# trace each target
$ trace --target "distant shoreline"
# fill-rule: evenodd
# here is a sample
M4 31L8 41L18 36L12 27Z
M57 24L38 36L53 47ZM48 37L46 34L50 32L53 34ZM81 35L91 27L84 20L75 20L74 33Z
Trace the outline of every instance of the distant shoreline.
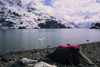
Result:
M15 61L22 57L24 58L35 59L36 60L48 62L48 63L51 62L51 61L46 58L46 55L50 53L54 52L54 49L55 51L57 47L50 48L48 47L49 48L39 49L27 50L25 51L11 52L5 54L1 54L0 52L0 60L3 58L11 59L11 61ZM78 44L81 46L81 50L91 61L92 59L92 61L95 65L100 66L99 62L100 64L100 42L94 42L90 43ZM10 65L12 62L1 63L4 61L0 61L0 63L1 67L3 64L5 67Z
M26 52L26 51L33 51L33 50L46 50L46 49L52 49L53 48L53 49L56 49L57 47L51 47L51 46L47 46L46 48L39 48L39 49L29 49L29 50L23 50L23 51L11 51L11 52L7 52L7 53L0 53L0 56L1 54L17 53L17 52ZM87 43L77 44L77 45L80 45L82 49L81 50L83 50L83 45L86 44L86 45L90 45L90 44L93 45L93 44L100 43L100 41L96 41L96 42L87 42ZM66 44L67 47L67 44ZM75 44L76 45L76 44Z

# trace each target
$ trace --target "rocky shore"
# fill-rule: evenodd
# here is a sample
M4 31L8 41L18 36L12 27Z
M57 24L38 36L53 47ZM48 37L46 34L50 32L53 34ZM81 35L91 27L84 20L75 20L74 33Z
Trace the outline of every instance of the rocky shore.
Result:
M91 61L92 59L93 65L89 65L85 66L81 65L81 64L77 66L65 65L59 63L55 63L51 61L47 58L46 57L47 54L54 52L54 50L58 47L54 47L52 48L48 47L44 49L37 49L22 51L14 52L10 52L5 54L1 54L0 52L0 67L9 67L9 65L20 58L27 58L35 60L39 61L37 62L43 61L52 65L56 65L58 67L100 67L100 42L92 42L92 43L78 44L81 46L81 50Z

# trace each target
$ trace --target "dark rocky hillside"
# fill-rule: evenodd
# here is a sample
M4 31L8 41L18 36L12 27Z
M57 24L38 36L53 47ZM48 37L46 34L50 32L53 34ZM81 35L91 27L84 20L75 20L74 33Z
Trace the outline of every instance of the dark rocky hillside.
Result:
M100 23L96 23L95 25L90 28L91 29L100 29Z
M51 21L47 21L44 23L42 23L38 24L40 28L69 28L71 27L66 27L66 26L62 24L57 22L58 21L52 20Z

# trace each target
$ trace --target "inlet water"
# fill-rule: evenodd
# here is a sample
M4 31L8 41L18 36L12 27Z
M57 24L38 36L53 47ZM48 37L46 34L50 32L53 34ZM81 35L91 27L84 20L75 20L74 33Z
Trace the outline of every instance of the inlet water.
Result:
M4 30L0 30L0 53L5 53L15 51L21 51L33 49L40 49L48 47L46 46L56 47L60 45L64 45L69 44L73 45L76 44L88 43L87 41L88 39L90 43L91 42L100 41L100 29L78 29L74 28L76 29L20 29ZM39 37L40 39L45 38L45 40L43 41L39 41Z

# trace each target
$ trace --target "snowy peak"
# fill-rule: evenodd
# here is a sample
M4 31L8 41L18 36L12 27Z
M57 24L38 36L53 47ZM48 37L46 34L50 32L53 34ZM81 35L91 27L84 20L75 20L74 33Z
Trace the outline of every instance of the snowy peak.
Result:
M87 14L84 18L84 20L92 18L88 15Z
M30 2L30 3L26 5L26 8L28 12L34 12L32 11L37 10L36 7L36 3L33 1Z
M37 4L33 1L30 2L30 3L25 6L32 7Z

